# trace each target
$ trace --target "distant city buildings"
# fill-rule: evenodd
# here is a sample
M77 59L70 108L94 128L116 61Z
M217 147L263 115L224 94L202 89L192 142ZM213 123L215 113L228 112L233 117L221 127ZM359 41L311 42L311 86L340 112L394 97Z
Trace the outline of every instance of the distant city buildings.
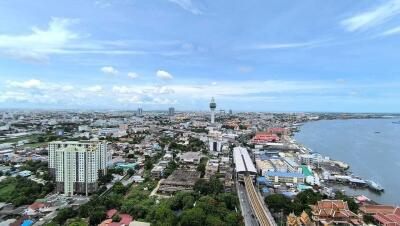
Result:
M170 116L174 116L175 114L175 109L172 107L171 106L168 110L168 115Z
M87 195L96 191L97 189L97 181L99 177L99 174L105 174L108 160L107 149L107 142L89 141L79 142L75 141L67 142L57 141L49 143L49 147L48 160L50 173L54 176L56 184L56 191L70 196L78 193Z
M142 108L138 108L137 112L137 116L142 116L143 114L143 109Z

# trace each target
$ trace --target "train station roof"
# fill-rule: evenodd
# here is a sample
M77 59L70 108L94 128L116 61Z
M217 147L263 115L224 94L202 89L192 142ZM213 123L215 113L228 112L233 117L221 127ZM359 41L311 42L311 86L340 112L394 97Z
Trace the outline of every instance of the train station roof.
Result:
M257 173L257 171L252 161L246 148L240 147L235 147L233 150L233 155L234 159L235 167L236 172L244 172L249 171L247 172Z

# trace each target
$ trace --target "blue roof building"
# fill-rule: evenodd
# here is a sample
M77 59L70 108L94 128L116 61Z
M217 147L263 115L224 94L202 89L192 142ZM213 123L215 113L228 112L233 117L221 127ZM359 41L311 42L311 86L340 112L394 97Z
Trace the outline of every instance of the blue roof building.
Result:
M269 189L266 187L262 189L262 193L265 195L270 193Z
M22 224L20 225L23 226L29 226L33 225L33 221L31 220L24 220Z

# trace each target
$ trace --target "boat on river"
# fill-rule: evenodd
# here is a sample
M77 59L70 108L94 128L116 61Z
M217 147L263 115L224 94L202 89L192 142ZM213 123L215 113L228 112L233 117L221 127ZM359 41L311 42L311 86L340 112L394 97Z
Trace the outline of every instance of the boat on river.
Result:
M384 188L379 184L371 180L365 180L365 181L369 187L370 188L376 191L382 192L383 190L384 192Z

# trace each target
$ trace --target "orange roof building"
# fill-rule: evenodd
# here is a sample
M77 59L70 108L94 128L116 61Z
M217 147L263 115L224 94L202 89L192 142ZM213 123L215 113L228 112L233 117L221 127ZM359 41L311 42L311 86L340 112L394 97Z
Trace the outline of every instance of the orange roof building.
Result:
M349 210L347 202L340 200L321 200L315 205L310 205L312 212L312 219L317 222L319 222L325 225L336 224L342 224L361 225L363 224L362 220L356 214Z
M278 142L280 141L280 137L279 139L278 135L269 133L267 132L258 132L260 133L255 133L257 134L253 137L252 142L256 144L259 144L271 142Z
M362 205L364 206L360 207L360 211L364 213L365 214L371 214L376 221L381 225L388 226L400 226L400 207L391 206L389 205Z

